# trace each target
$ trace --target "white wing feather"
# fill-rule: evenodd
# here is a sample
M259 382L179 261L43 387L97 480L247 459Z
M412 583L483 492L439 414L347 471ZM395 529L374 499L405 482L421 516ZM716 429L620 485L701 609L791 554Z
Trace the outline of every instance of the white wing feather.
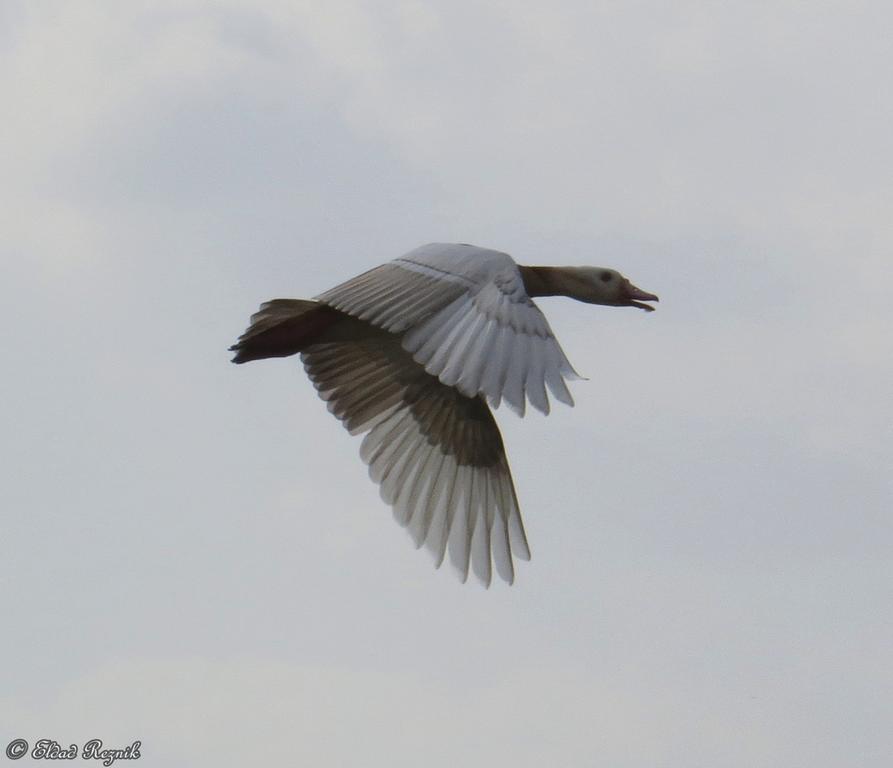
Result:
M527 401L544 413L550 412L546 386L558 401L574 405L564 381L578 377L554 336L545 317L526 292L519 269L509 254L468 245L427 244L315 297L341 311L402 336L402 345L425 370L470 398L481 393L496 408L503 399L522 416Z
M464 582L471 570L483 584L490 585L493 570L509 584L514 580L513 558L531 559L508 463L498 428L486 403L479 398L468 398L424 371L400 345L398 337L352 320L326 341L309 346L301 354L307 373L331 411L352 434L366 433L359 453L369 468L370 478L379 485L382 499L393 507L395 519L411 534L416 546L430 549L438 568L447 556Z

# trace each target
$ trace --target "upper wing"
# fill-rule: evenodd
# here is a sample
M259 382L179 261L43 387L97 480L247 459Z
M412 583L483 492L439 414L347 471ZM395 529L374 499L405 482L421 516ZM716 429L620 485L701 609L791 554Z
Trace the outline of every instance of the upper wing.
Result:
M550 410L546 384L557 399L570 405L574 402L563 380L577 377L553 334L544 315L526 293L518 267L508 254L466 245L428 244L321 294L317 299L346 313L396 334L403 334L402 345L431 374L470 397L483 393L495 407L504 400L523 416L526 400L546 414Z
M433 552L439 568L448 548L451 561L465 581L470 566L482 582L489 585L491 578L491 553L498 574L510 584L515 576L512 555L529 560L530 554L502 441L493 416L482 397L468 398L424 371L401 346L398 337L360 322L345 320L322 341L301 352L305 370L331 411L353 435L367 431L360 452L385 501L393 506L396 519L408 529L418 547L424 544Z

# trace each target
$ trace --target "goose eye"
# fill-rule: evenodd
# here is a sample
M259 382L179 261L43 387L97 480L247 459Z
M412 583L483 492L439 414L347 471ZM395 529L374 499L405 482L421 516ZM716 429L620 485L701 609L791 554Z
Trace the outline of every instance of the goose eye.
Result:
M599 275L601 282L610 282L613 276L611 272L605 271Z

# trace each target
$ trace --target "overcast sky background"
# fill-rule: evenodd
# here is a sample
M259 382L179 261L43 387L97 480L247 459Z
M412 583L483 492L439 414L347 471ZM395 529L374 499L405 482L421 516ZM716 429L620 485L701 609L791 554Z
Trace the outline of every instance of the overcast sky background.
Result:
M605 766L628 768L889 766L893 757L893 503L893 310L893 58L890 3L523 2L6 2L0 4L0 216L3 385L0 407L0 597L0 738L122 745L141 739L144 766ZM578 406L522 419L498 410L533 553L513 587L460 585L447 566L438 572L393 521L358 456L359 446L326 411L294 358L234 367L226 351L261 300L309 296L428 241L462 241L509 251L520 263L611 265L662 298L657 313L589 306L559 299L540 300L570 360L589 379L572 386Z

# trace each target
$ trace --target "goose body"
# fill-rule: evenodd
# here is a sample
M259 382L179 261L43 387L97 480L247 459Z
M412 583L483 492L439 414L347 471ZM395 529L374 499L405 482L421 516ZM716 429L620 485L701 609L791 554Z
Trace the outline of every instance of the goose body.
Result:
M529 549L501 436L488 404L496 407L503 401L522 416L528 403L545 414L550 409L547 389L558 401L574 405L565 382L577 376L532 297L562 295L590 303L653 309L643 302L658 298L639 289L614 270L589 267L523 267L507 254L464 244L428 244L343 283L311 300L277 299L264 303L234 347L234 362L299 354L309 377L330 410L352 434L366 433L359 451L383 497L418 546L432 550L438 568L447 554L464 581L471 569L483 584L489 585L493 568L508 583L514 582L514 558L530 559Z

